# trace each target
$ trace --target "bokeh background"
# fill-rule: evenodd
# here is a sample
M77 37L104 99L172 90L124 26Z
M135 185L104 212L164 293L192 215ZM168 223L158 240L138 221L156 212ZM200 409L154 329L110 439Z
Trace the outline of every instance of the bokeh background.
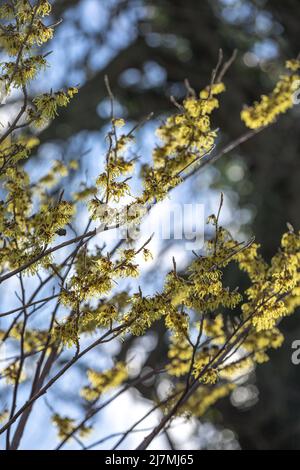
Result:
M225 78L227 91L215 116L214 125L221 130L218 146L222 146L246 132L239 116L242 106L271 90L283 69L285 60L297 56L300 50L299 37L300 2L296 0L53 0L52 23L63 20L57 28L55 38L47 48L53 52L49 57L50 67L33 85L32 91L49 91L49 83L53 89L78 84L81 92L49 127L40 134L41 145L28 164L36 175L47 171L53 159L77 159L80 163L80 175L63 181L66 194L101 171L110 109L103 77L107 75L116 100L115 105L117 117L125 117L128 129L153 111L154 117L137 134L136 152L140 158L140 164L148 161L155 142L154 130L165 116L174 109L170 96L180 100L185 94L184 80L188 79L192 87L197 90L209 83L212 70L216 64L220 47L227 60L237 48L237 57ZM217 164L196 175L190 182L172 192L172 201L204 203L207 215L217 210L221 190L226 195L221 221L242 238L254 235L262 246L263 254L269 259L275 252L288 222L300 229L300 168L299 163L300 141L300 106L296 108L269 128L219 160ZM281 327L286 337L283 347L271 354L271 361L259 367L237 390L230 400L221 401L216 410L200 423L194 422L174 430L169 442L165 436L154 441L153 448L231 448L254 449L300 449L300 369L291 363L291 343L300 337L299 314L282 321ZM134 371L159 365L165 351L163 325L158 324L145 339L127 341L122 347L115 345L117 357L129 360ZM108 426L111 432L124 430L129 422L128 411L132 418L150 405L150 386L146 384L130 393L111 410L98 419L95 439L105 435ZM143 289L150 293L160 288L164 274L170 269L173 253L182 268L188 263L191 253L186 253L179 240L155 241L155 251L160 263L153 262L143 271ZM56 387L52 397L66 414L76 414L83 406L78 397L77 390L83 380L80 366L75 376L68 374ZM55 432L41 432L43 418L37 405L34 411L31 432L24 441L24 447L48 448L55 445ZM89 356L89 360L100 365L106 363L111 350ZM234 285L242 285L245 281L233 270L229 282ZM130 448L142 438L131 436L124 445ZM167 208L167 202L154 213L162 216ZM12 299L4 292L5 303L11 307ZM94 448L109 448L111 444L103 443ZM107 235L104 242L111 243L111 235ZM78 229L85 221L78 219ZM162 388L167 384L159 384L157 392ZM154 424L157 417L146 425Z

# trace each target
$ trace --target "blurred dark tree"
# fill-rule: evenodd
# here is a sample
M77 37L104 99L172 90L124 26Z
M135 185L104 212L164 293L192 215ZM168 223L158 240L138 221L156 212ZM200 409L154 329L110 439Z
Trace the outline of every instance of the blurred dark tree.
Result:
M113 90L129 118L133 120L139 120L152 111L157 114L168 111L172 106L169 99L170 94L180 98L184 93L183 80L187 78L196 91L208 81L218 55L218 50L222 47L225 58L229 57L234 49L238 49L238 57L226 77L227 94L219 113L217 125L222 131L222 140L226 143L244 133L243 125L238 118L242 104L250 103L262 93L271 90L286 59L297 56L300 50L299 35L300 1L296 0L170 0L150 1L120 0L112 3L105 27L97 32L90 32L83 29L80 21L75 22L78 33L92 41L92 45L76 66L85 70L86 81L82 85L79 95L49 128L44 131L42 139L63 141L84 130L97 132L105 122L98 112L98 106L105 98L104 75L108 75ZM258 241L262 243L266 257L270 257L274 252L287 221L296 227L300 228L300 167L299 163L300 143L299 125L300 113L296 106L295 112L284 117L269 129L239 148L239 154L247 164L254 190L247 198L257 208L252 227ZM242 448L261 449L300 449L300 375L290 361L292 340L300 337L300 322L296 315L284 321L283 327L286 337L285 346L279 351L274 353L271 361L257 369L256 382L259 392L259 401L253 406L241 411L227 403L222 404L223 424L236 432ZM120 15L142 6L145 10L133 27L132 40L123 48L117 49L103 68L94 70L88 65L92 49L104 47L110 32ZM71 21L69 11L80 4L80 0L56 0L54 4L54 17ZM156 67L166 75L158 84L149 80L146 72ZM155 364L159 359L159 347L149 358L148 365ZM138 79L132 81L126 79L130 74ZM233 158L234 153L224 158Z

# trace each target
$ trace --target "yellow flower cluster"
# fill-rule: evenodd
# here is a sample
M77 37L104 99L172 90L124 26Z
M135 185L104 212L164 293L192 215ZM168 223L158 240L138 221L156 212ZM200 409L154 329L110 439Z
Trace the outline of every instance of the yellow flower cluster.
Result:
M287 73L281 76L273 91L270 95L262 95L260 101L256 102L251 106L245 107L241 113L241 118L250 129L257 129L270 124L274 122L280 114L284 113L295 105L294 95L300 86L300 76L297 72L300 68L300 60L291 60L286 62L286 68L292 72L291 73Z
M113 129L109 135L109 148L107 152L106 160L105 171L97 177L95 187L93 187L91 192L94 196L89 202L89 208L92 219L101 221L102 224L108 225L118 217L121 217L117 210L108 205L112 202L118 202L127 195L130 195L130 188L127 182L131 177L123 177L133 172L134 168L134 159L129 160L125 158L128 147L133 141L133 136L124 134L117 136L116 127L122 127L124 121L121 119L112 119L112 125ZM87 193L85 189L83 196ZM120 180L120 176L125 179Z
M8 146L4 143L0 149L0 163L2 170L2 176L8 175L7 170L10 168L8 167L14 165L18 162L27 158L29 154L30 150L27 145L22 144L19 142Z
M14 361L6 367L1 371L1 376L5 379L7 384L11 384L14 385L18 379L19 384L25 381L27 377L23 368L20 377L19 375L20 365L20 361Z
M57 234L65 232L64 226L70 222L74 213L74 204L61 200L57 201L52 198L47 191L47 186L54 185L58 180L57 175L62 176L64 165L57 161L50 173L33 185L23 165L24 161L38 142L37 138L24 136L17 131L12 139L12 133L0 143L0 174L1 186L4 190L5 198L0 204L0 226L2 237L0 245L0 272L6 269L14 269L27 263L33 258L38 256L48 243L52 242ZM36 2L30 2L26 0L14 0L9 2L2 2L0 9L0 17L4 19L0 34L0 44L6 54L13 56L13 59L2 63L2 70L0 78L5 87L7 95L11 90L11 86L21 87L24 94L29 81L36 77L37 73L47 65L46 57L36 53L37 47L52 38L53 28L46 26L43 22L43 18L51 12L51 4L46 0L40 0ZM67 105L69 101L78 90L70 87L67 91L59 91L55 93L47 93L33 98L31 107L27 92L22 118L22 122L15 121L17 126L25 127L29 124L38 125L43 125L56 115L58 107ZM50 256L45 256L28 267L28 271L35 273L39 266L47 267L51 261Z
M220 400L228 396L236 388L236 384L232 383L225 383L216 385L208 384L201 384L188 399L188 400L177 408L176 415L188 417L193 416L200 418L206 414L208 410ZM166 405L163 408L165 412L169 412L177 402L179 398L170 398ZM175 390L180 396L184 391L184 384L177 384Z
M39 211L33 213L33 189L27 174L21 167L15 166L15 161L13 166L8 168L2 175L3 185L7 193L6 201L2 202L0 209L0 215L2 207L2 216L0 221L0 225L4 243L0 247L1 263L0 270L7 266L8 267L14 268L25 263L32 257L38 254L46 244L52 241L57 234L58 230L63 228L66 224L70 222L74 213L74 205L66 201L62 201L55 203L47 196L42 192L39 196L45 200L41 201ZM19 151L23 156L27 155L27 151L26 147L18 145L16 148L18 156L14 158L20 159ZM48 265L49 259L45 258L40 261L45 265Z
M128 313L124 317L124 322L129 324L129 330L134 336L139 336L145 333L147 329L149 329L153 323L161 318L166 312L168 307L163 297L158 295L159 296L149 297L149 298L141 296L141 294L137 293L132 296L131 307Z
M188 333L189 323L189 319L188 314L185 313L181 311L181 312L177 311L177 309L173 308L174 309L171 308L165 317L165 323L167 328L174 333L175 337L177 336L181 338L183 337L181 336L186 336Z
M233 362L226 364L220 368L219 372L219 376L221 379L232 380L236 380L240 377L248 373L253 369L254 361L252 357L247 355ZM245 343L243 346L245 347Z
M87 373L90 385L82 389L81 394L85 399L89 401L93 401L99 397L99 396L113 388L117 387L123 383L127 379L128 375L126 365L121 362L117 362L113 368L100 372L90 369Z
M78 202L85 201L91 197L93 197L97 195L98 190L95 186L91 186L87 187L86 186L82 189L74 193L73 197L75 202ZM97 201L95 199L96 203L96 209L98 206ZM90 203L90 207L93 207L93 205L94 204Z
M68 285L68 289L64 289L61 294L60 299L64 305L77 308L80 304L93 298L97 298L103 294L107 294L111 291L114 279L120 277L134 277L138 275L137 265L133 264L132 257L128 257L126 251L121 259L114 262L110 260L109 256L103 256L98 248L96 254L91 254L84 250L80 250L74 264L75 272L71 277Z
M42 330L34 329L26 329L23 335L23 343L24 351L29 353L33 351L38 351L46 343L47 337L47 332ZM20 341L22 334L23 326L23 322L19 322L14 325L10 332L9 337L18 341ZM0 332L0 338L2 336Z
M79 91L74 87L69 87L66 92L61 90L57 92L53 93L45 93L34 98L33 101L34 108L28 108L28 116L29 120L34 126L39 127L44 126L49 120L53 119L57 116L58 112L58 107L66 107L70 101L70 99Z
M164 144L153 151L154 168L144 166L144 193L141 201L162 200L170 190L181 182L180 175L187 167L200 160L202 156L213 149L214 143L217 136L217 132L211 128L210 114L219 106L219 102L216 96L224 91L225 87L223 83L216 83L200 92L199 99L193 96L186 99L181 107L181 112L174 116L170 116L162 126L158 129L157 133Z
M73 419L66 416L62 416L57 413L56 413L52 416L52 420L53 424L57 427L58 436L60 439L64 439L65 437L69 435L76 429L77 429L76 421ZM88 436L92 430L92 428L84 425L79 428L79 436L83 438Z
M2 72L1 80L8 84L11 80L15 87L20 87L27 83L29 80L33 80L36 76L38 72L46 67L47 63L46 59L42 55L37 55L23 60L21 65L16 66L15 62L6 62L2 64Z
M45 188L51 189L59 183L61 179L69 175L70 170L75 170L78 168L78 164L76 160L71 160L68 165L58 160L55 160L50 171L40 178L38 182L35 185L35 187L42 195Z
M213 344L218 345L224 344L226 338L224 332L224 320L222 314L218 314L215 318L205 318L203 322L203 331L205 335L211 338L212 338Z
M281 244L281 249L273 258L269 266L264 262L258 252L258 246L253 244L252 247L240 252L236 257L240 265L240 268L247 272L253 284L248 288L246 292L249 302L242 305L242 310L245 318L250 318L257 331L273 329L279 319L293 312L296 307L300 304L299 290L300 282L299 270L300 264L300 234L291 230L283 236Z
M198 417L202 417L206 413L208 409L218 401L223 398L229 395L234 389L236 387L235 384L225 384L223 385L219 385L215 387L211 388L206 386L200 386L195 393L189 399L184 407L182 407L182 412L186 412L193 415Z
M186 339L172 335L171 338L168 353L169 362L167 365L167 370L169 374L178 377L185 375L189 372L190 368L191 361L193 354L193 350L191 346Z
M45 16L49 15L51 11L51 4L46 0L40 0L36 5L32 5L28 0L14 0L11 2L5 2L0 8L0 18L7 20L12 22L2 25L0 32L0 46L10 55L17 55L22 48L26 53L35 45L39 46L53 38L53 28L45 25L41 19Z
M86 332L94 332L97 328L101 328L108 327L114 322L118 320L120 315L116 306L111 303L101 303L95 308L90 308L88 305L83 311L80 323L81 331Z
M279 348L284 338L275 326L282 316L292 312L295 307L300 304L299 286L300 250L300 237L292 229L283 236L280 250L272 259L270 265L264 261L258 251L259 246L253 243L243 248L223 228L218 226L214 217L208 218L215 226L216 230L215 239L207 241L207 255L199 257L188 267L189 276L180 277L173 271L168 275L165 287L164 299L168 304L178 308L185 307L202 314L203 318L197 322L197 328L200 333L200 343L193 345L188 335L194 328L189 318L185 316L184 331L177 324L177 332L172 336L169 348L167 370L169 374L178 377L184 377L191 373L201 383L214 385L219 379L231 379L246 372L256 364L268 360L267 350L271 348ZM246 291L247 301L241 307L245 319L236 331L231 321L225 327L223 314L214 315L214 312L221 307L234 309L242 300L241 295L235 290L231 292L222 285L222 269L232 262L238 262L240 269L248 273L252 285ZM226 347L231 350L236 342L240 342L240 356L238 360L226 360L226 353L222 358L222 348ZM170 324L166 323L171 332L174 328ZM180 315L180 309L176 314Z
M35 236L39 237L39 240L47 244L51 242L54 238L59 230L63 228L67 224L70 222L74 214L74 206L70 203L65 201L61 201L53 207L46 204L41 207L40 213L34 215L32 219L32 225L34 229Z
M99 295L107 293L112 289L112 278L111 274L114 266L112 261L108 257L102 256L100 252L93 255L88 253L84 250L81 250L77 257L75 267L75 272L69 282L68 289L64 290L61 295L61 302L66 305L75 306L75 307L82 302Z

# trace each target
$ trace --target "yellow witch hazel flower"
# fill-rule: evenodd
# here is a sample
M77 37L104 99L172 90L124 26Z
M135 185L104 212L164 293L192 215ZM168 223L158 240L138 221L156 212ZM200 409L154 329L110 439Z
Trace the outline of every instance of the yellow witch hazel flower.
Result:
M167 328L174 332L174 335L181 338L186 336L188 334L189 322L189 318L187 314L183 312L179 312L174 308L170 308L170 310L165 317L165 323Z
M12 4L6 2L6 3L0 6L0 19L3 19L10 20L14 18L14 9Z
M288 110L293 107L295 103L294 98L295 93L300 86L300 75L296 73L300 68L300 60L290 60L286 62L286 68L291 71L291 73L282 75L270 95L262 95L260 101L255 102L253 106L245 107L241 113L241 118L250 129L258 129L264 126L266 126L274 122L280 114L284 113Z
M177 331L171 338L168 355L169 361L165 369L171 376L184 377L191 376L200 383L213 386L219 380L231 380L250 371L254 366L268 360L267 350L282 345L283 337L276 326L281 317L292 312L295 307L300 304L299 287L300 253L300 234L295 233L291 227L283 237L280 250L273 258L270 264L265 262L259 252L259 246L253 243L244 247L233 239L228 232L218 225L216 217L209 217L216 230L215 239L206 241L207 250L205 256L198 256L190 266L187 275L178 276L175 270L168 275L164 293L164 300L175 309L185 307L190 308L196 313L201 313L202 319L192 325L186 316L186 326L184 332L177 326ZM221 307L228 309L236 309L243 297L235 290L231 292L222 285L222 269L232 262L238 262L240 269L248 273L251 283L250 287L246 290L247 301L241 306L243 321L237 329L229 318L225 325L223 313L215 315L215 311ZM236 350L236 343L240 344L238 359L222 357L222 351L225 345ZM189 336L195 329L200 338L199 343L193 343ZM166 324L170 331L175 330L169 318ZM177 302L172 303L173 297Z
M211 319L205 318L203 322L203 332L204 332L206 336L211 337L213 342L215 345L219 345L224 343L226 338L224 331L224 320L222 314L218 314L214 319Z
M212 406L216 404L220 400L230 395L232 391L236 388L236 384L232 383L225 383L216 385L207 383L208 384L199 384L198 388L195 391L188 399L185 403L178 408L176 415L180 416L182 415L186 417L194 416L200 418L206 414ZM168 412L176 402L176 398L175 400L170 400L168 404L164 407L166 412ZM180 393L184 392L184 388L185 384L181 384L176 386L175 390Z
M21 65L16 66L15 62L6 62L2 64L2 68L3 72L1 80L8 83L11 79L15 87L20 87L27 83L30 80L34 79L38 72L46 67L47 63L46 59L42 55L37 55L23 60Z
M88 378L90 382L90 385L82 389L81 394L87 401L92 401L98 398L99 396L113 388L117 387L121 384L127 379L128 375L127 368L125 364L121 362L117 362L113 368L101 372L97 372L91 369L87 371Z
M239 377L248 373L252 370L253 370L253 366L254 362L251 356L245 356L240 359L233 361L228 364L226 364L222 367L220 368L219 373L220 378L230 380L235 380L239 378Z
M37 9L37 14L41 16L41 17L49 15L51 12L52 7L48 0L40 0Z
M124 318L124 322L129 324L129 329L131 333L136 336L139 336L145 333L147 329L149 329L154 322L158 320L167 313L168 307L163 297L159 295L152 297L144 297L139 293L133 295L131 303L131 307L129 311L125 314Z
M31 220L32 225L35 229L34 234L43 242L48 243L54 239L58 230L63 228L66 224L70 222L74 214L75 209L73 205L66 201L62 201L53 207L48 205L44 205L39 213L34 216Z
M112 120L112 124L116 127L120 127L120 128L124 126L125 124L125 122L123 118L117 118Z
M98 306L94 308L87 306L84 308L82 317L80 323L81 331L86 332L94 332L96 328L103 327L108 327L115 321L119 320L119 313L115 305L108 303L102 303L100 302Z
M52 417L52 423L57 427L58 437L61 439L63 439L74 431L77 427L76 422L75 420L71 418L66 416L62 416L57 413L55 413ZM82 438L86 437L91 433L92 429L93 428L83 425L79 427L79 434Z
M31 352L32 350L36 350L40 348L47 339L47 332L45 331L33 329L27 329L23 335L24 349L25 352ZM20 341L22 337L23 322L18 323L11 329L9 337L16 340Z
M157 132L165 145L156 149L153 156L156 167L164 166L166 157L168 159L168 163L174 171L179 171L182 165L189 163L186 158L183 161L183 149L190 159L193 153L196 157L196 152L204 152L212 148L216 135L216 131L212 130L209 116L214 109L218 108L219 104L218 99L214 96L225 90L224 84L215 84L200 92L200 99L193 97L189 97L183 102L182 113L169 117L164 125L159 128Z
M29 51L34 44L39 46L53 38L53 28L45 25L40 19L50 14L51 10L51 4L46 0L39 0L34 6L27 0L15 0L12 2L5 2L0 8L0 18L13 22L11 22L1 27L0 36L0 43L4 50L10 55L17 56L21 48L25 52Z
M249 302L242 305L242 310L245 318L250 318L257 331L268 330L273 328L277 323L279 319L293 312L296 306L300 305L299 289L300 281L300 233L295 233L291 227L290 231L283 236L281 244L281 250L272 258L270 267L265 263L257 251L257 247L251 247L241 252L236 256L241 268L247 271L253 284L246 290ZM292 308L288 306L291 299L292 301Z
M200 386L197 390L189 399L184 407L182 411L193 415L198 417L202 417L206 413L208 409L218 401L223 398L227 396L235 389L236 385L231 383L217 386L212 388L205 386Z
M4 377L8 385L9 384L15 384L17 380L20 383L26 380L27 376L24 370L23 369L20 377L19 374L19 370L20 366L19 365L19 361L10 364L4 369L1 372L2 377Z
M43 192L45 188L52 188L64 177L68 176L69 172L71 168L71 162L68 166L62 162L56 159L53 163L52 168L42 177L39 180L36 184L35 187L38 191Z
M141 200L146 201L154 199L159 200L163 199L170 189L178 185L181 181L180 174L188 167L199 160L205 154L213 149L214 143L217 136L217 131L211 128L210 114L219 106L219 100L215 97L226 89L223 83L216 83L201 91L199 97L194 96L190 96L185 99L182 106L178 105L181 111L178 114L170 116L162 126L156 131L162 142L162 145L157 147L153 152L154 168L144 168L144 192Z
M187 339L173 335L172 335L170 340L170 344L168 352L169 363L168 363L166 368L168 373L173 376L179 377L185 375L189 372L191 360L193 355L193 351L192 346L188 343Z
M61 294L61 301L64 305L75 306L75 307L84 301L88 300L93 297L108 293L112 287L112 281L113 263L108 257L102 256L100 252L95 254L91 254L82 249L78 254L75 266L75 272L72 276L69 282L68 290L63 290Z
M80 250L77 256L76 262L74 263L75 271L71 277L68 284L68 289L63 289L60 295L60 300L64 305L77 308L80 304L93 298L96 299L101 295L107 294L111 291L115 278L126 277L136 277L138 274L138 266L132 262L132 258L127 259L126 252L121 259L113 262L108 255L104 257L101 253L101 249L97 248L95 253L92 254L86 250Z
M125 126L125 120L116 117L112 121L112 131L107 135L110 142L106 157L105 171L98 175L95 186L95 196L89 201L88 206L91 216L93 220L98 220L107 225L114 221L121 216L111 203L118 203L125 197L131 195L130 187L127 181L132 177L124 175L132 174L134 169L134 159L127 159L126 154L128 147L134 140L132 136L124 134L117 135L116 129Z
M69 87L66 92L62 90L54 93L45 93L34 98L33 102L35 109L30 108L28 111L28 115L31 122L37 127L43 126L50 120L55 118L58 114L58 107L66 107L75 94L78 93L78 89L74 87Z

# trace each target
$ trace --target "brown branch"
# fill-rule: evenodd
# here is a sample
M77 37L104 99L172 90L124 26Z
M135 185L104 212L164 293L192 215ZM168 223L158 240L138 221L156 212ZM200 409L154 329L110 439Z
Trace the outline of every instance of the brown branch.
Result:
M25 403L14 415L0 430L0 435L4 432L20 417L25 410L29 407L39 398L46 393L49 388L58 380L62 377L67 370L81 358L97 346L101 344L105 343L114 339L122 333L131 323L126 323L128 324L123 324L113 329L109 330L78 354L73 357L53 378L49 380L47 384L42 387L36 394L25 402ZM110 335L112 335L109 340L105 339Z

